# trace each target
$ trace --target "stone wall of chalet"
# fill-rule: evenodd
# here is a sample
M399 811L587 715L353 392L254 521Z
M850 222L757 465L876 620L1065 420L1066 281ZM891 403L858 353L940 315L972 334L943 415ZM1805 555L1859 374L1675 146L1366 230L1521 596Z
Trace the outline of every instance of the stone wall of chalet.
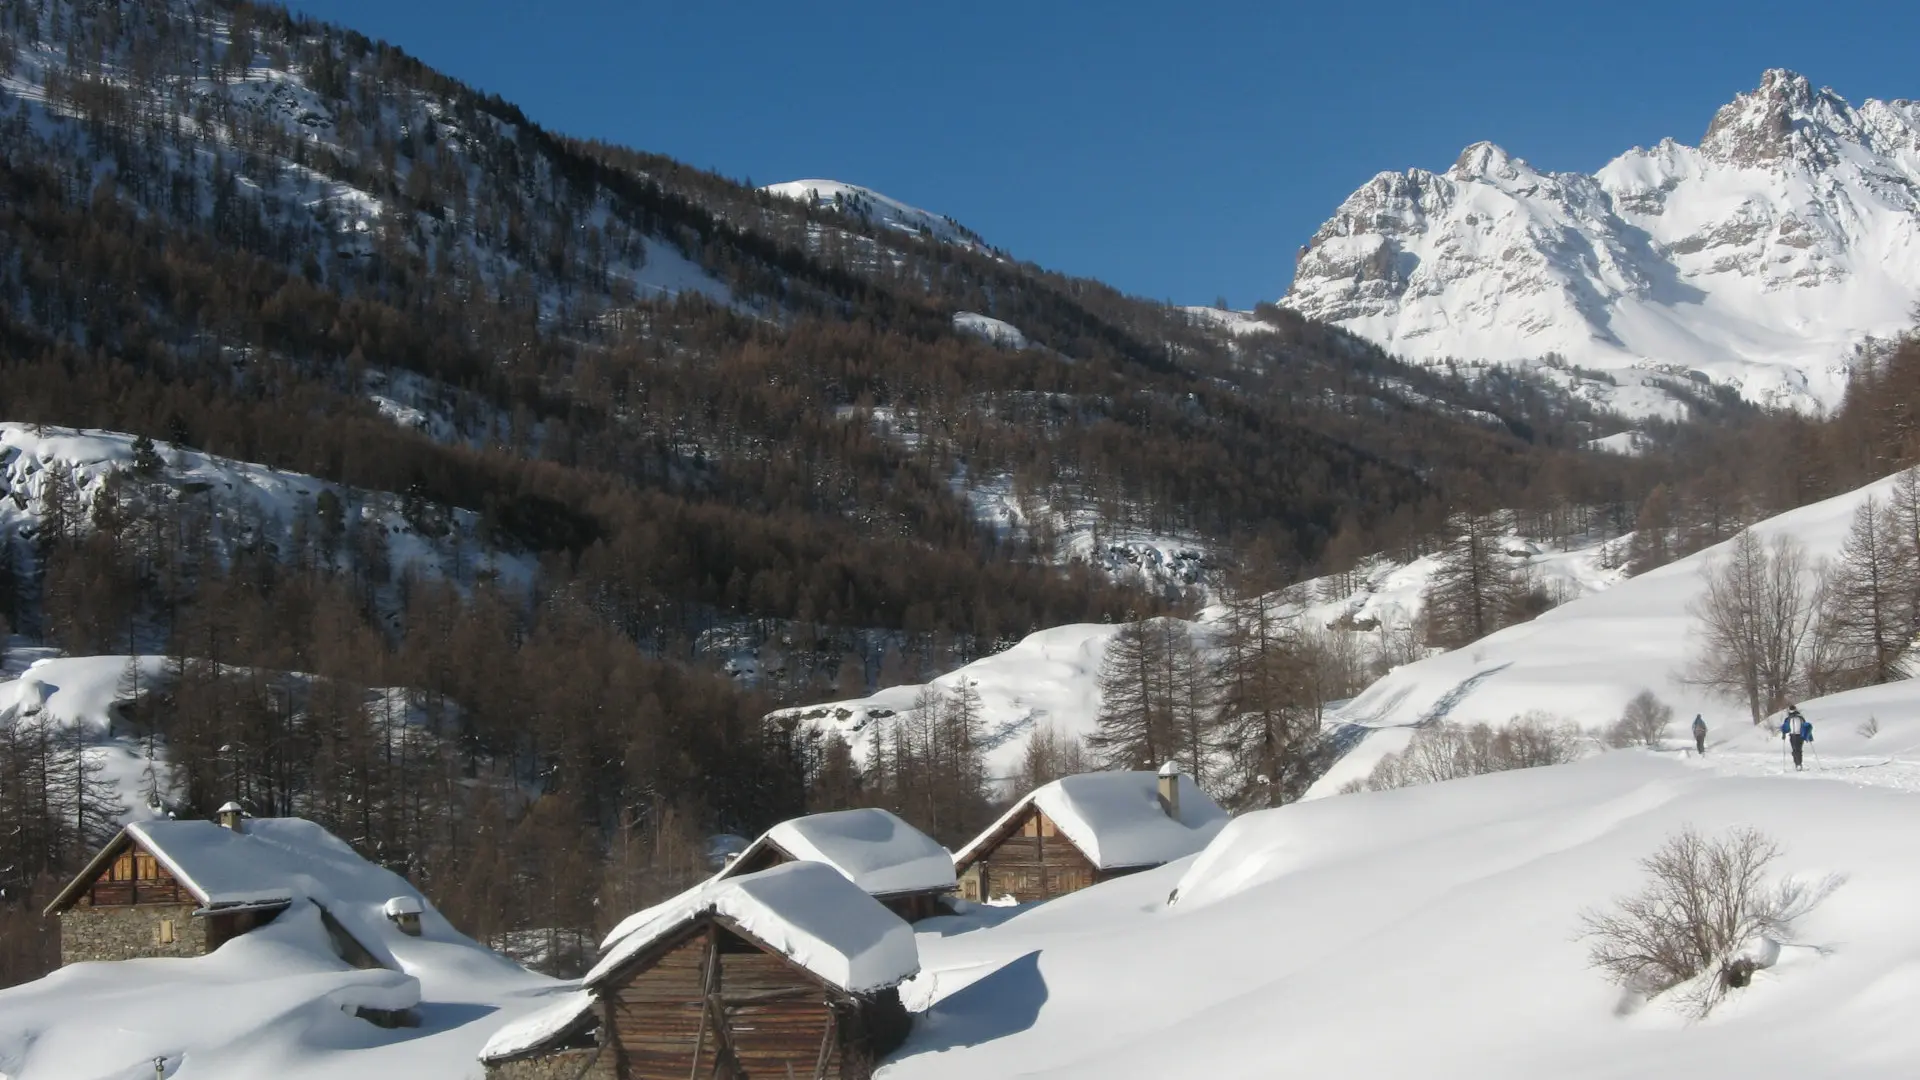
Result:
M165 904L93 907L81 903L60 914L62 965L91 961L114 961L145 957L190 957L202 955L207 951L205 920L191 917L194 906Z
M588 1048L562 1051L506 1062L488 1064L486 1071L487 1080L615 1080L614 1055L610 1050L601 1052L589 1068L588 1061L596 1052Z

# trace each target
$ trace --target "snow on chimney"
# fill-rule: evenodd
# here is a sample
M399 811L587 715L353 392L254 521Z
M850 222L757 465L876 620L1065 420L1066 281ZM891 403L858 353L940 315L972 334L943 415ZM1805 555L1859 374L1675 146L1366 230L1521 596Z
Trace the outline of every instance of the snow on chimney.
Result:
M421 918L423 907L417 898L410 896L398 896L387 900L383 909L385 914L403 934L417 937L421 935Z
M237 833L243 832L243 809L236 801L229 801L221 806L216 813L216 819L221 826Z
M1179 802L1179 772L1176 762L1169 761L1162 766L1158 773L1158 798L1161 807L1168 817L1176 821L1180 821Z

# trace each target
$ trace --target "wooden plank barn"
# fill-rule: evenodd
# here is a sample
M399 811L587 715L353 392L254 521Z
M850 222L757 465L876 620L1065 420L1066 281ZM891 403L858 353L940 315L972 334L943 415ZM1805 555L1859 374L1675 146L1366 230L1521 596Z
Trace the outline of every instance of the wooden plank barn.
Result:
M795 861L721 879L652 909L645 920L616 933L580 991L499 1030L480 1053L490 1080L531 1080L562 1075L590 1080L684 1080L688 1078L866 1080L878 1060L903 1042L910 1022L896 987L919 970L917 948L909 926L835 870L814 861Z
M957 890L953 858L946 848L884 808L864 808L810 815L776 825L752 844L717 875L721 878L740 876L792 861L813 861L829 866L909 923L947 912L940 899Z
M1031 791L955 856L961 898L973 901L1007 899L1022 902L1047 899L1082 889L1101 881L1158 866L1201 850L1229 817L1200 787L1169 764L1160 771L1109 771L1066 777Z

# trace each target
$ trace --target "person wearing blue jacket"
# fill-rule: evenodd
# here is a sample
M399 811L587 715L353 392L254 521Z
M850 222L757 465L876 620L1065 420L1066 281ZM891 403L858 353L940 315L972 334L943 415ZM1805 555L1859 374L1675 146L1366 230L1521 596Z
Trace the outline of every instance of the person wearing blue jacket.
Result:
M1797 770L1802 769L1803 744L1812 741L1812 725L1798 710L1796 705L1790 704L1780 728L1781 736L1788 740L1794 765Z
M1696 742L1696 750L1699 755L1704 756L1705 748L1705 740L1707 733L1707 726L1700 714L1696 714L1691 727L1692 734Z

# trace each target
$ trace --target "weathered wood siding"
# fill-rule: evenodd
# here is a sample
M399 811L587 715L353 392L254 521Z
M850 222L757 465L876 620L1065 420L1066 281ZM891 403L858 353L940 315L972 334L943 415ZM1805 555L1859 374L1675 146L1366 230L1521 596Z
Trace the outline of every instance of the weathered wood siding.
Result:
M704 926L698 927L608 997L611 1013L611 1038L619 1075L630 1080L684 1080L694 1073L693 1057L697 1038L704 1043L702 1061L713 1061L711 1032L702 1037L703 973L708 954L708 937ZM698 1075L708 1075L705 1066Z
M840 1078L840 1052L826 990L785 958L748 946L752 952L722 951L721 999L725 1002L733 1050L747 1077L784 1078L789 1064L795 1077L812 1078L823 1051L828 1059L824 1076Z
M837 1080L852 1080L870 1075L872 1060L863 1031L862 1002L825 986L800 967L715 923L702 922L638 967L623 986L606 991L610 1017L608 1054L622 1080L683 1080L690 1076L751 1080L808 1080L818 1074ZM860 1035L849 1054L847 1040Z
M196 903L196 899L154 856L137 846L131 844L99 873L99 877L77 899L78 904L89 906L115 906L145 904L179 905Z
M979 894L968 898L985 900L1008 895L1021 902L1047 899L1083 889L1103 879L1096 867L1064 836L1059 833L1054 822L1038 808L1032 808L1018 820L1009 824L1008 832L976 862L977 874L971 867L968 876L976 879L965 884L966 892Z

